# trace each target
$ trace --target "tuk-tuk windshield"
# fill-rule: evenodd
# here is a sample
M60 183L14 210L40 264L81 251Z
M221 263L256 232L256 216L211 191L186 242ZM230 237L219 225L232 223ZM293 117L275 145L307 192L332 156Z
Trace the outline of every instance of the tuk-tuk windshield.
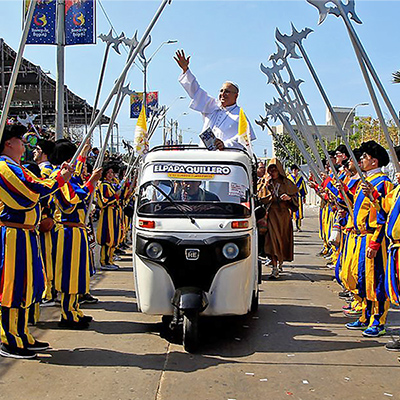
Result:
M143 172L139 194L138 214L148 216L172 217L181 214L180 208L190 215L207 218L220 217L226 217L241 218L250 216L250 184L245 168L235 165L224 166L216 165L169 163L160 163L147 166Z

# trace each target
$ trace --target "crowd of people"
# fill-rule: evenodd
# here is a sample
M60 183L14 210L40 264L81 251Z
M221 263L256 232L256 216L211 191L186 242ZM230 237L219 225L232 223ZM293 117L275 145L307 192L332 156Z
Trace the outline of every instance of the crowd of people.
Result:
M89 290L90 277L95 273L93 249L95 241L101 246L100 269L118 270L116 251L123 254L133 212L134 181L125 180L123 169L114 162L106 162L102 168L92 169L98 153L88 145L84 146L75 163L70 165L71 160L77 151L77 146L67 139L54 141L43 139L38 140L33 151L33 161L21 160L26 153L26 128L16 124L6 126L0 145L0 250L2 257L0 261L1 279L0 287L1 315L1 356L17 358L34 358L37 352L48 348L50 344L34 339L27 324L35 324L39 317L40 306L53 305L58 298L61 306L59 326L68 329L87 329L93 317L82 314L81 301L96 302ZM356 165L343 144L330 154L332 163L327 162L322 184L318 184L312 174L307 183L296 164L290 167L291 174L286 173L280 161L273 157L266 166L262 161L258 166L256 219L258 223L260 256L270 260L272 268L270 279L278 279L283 263L293 261L294 254L293 225L300 232L307 187L312 187L320 198L319 231L324 246L320 253L335 270L337 280L343 288L339 295L349 303L343 307L345 315L358 319L345 325L348 329L361 331L365 337L378 337L386 334L385 325L390 303L399 304L399 271L400 226L398 222L400 207L400 174L396 174L396 183L392 182L381 169L389 163L389 155L381 145L370 140L352 151L364 176L358 176ZM193 196L196 188L195 182L187 182L184 194ZM389 350L400 350L400 340L386 344ZM89 210L91 194L95 197L96 206ZM97 218L97 233L93 228L93 217ZM400 146L396 150L400 160ZM334 165L335 175L329 166Z
M93 246L96 240L101 247L99 268L112 271L119 268L115 262L127 246L127 235L133 214L134 180L125 179L121 159L109 158L102 168L92 169L99 152L86 144L73 165L69 164L78 149L70 140L37 139L20 124L6 125L0 144L0 262L1 342L0 355L15 358L34 358L37 352L49 348L49 344L35 339L29 331L28 323L34 324L38 319L41 305L52 305L59 299L61 306L59 326L70 329L87 329L93 317L82 314L80 302L96 302L89 290L90 277L95 273ZM379 144L370 140L352 151L365 177L358 176L356 165L344 145L330 153L332 163L327 163L319 185L313 176L308 177L295 165L291 165L291 174L287 174L278 158L271 159L267 167L262 161L258 166L256 219L258 228L259 256L270 261L272 268L270 279L278 279L283 263L293 261L294 253L293 224L300 233L307 187L311 187L320 198L320 235L324 246L320 253L335 270L337 280L344 289L339 295L349 302L344 308L345 315L358 319L345 325L349 329L362 331L365 337L378 337L386 334L385 325L390 303L399 304L399 270L400 226L398 222L400 210L400 173L394 183L381 170L389 161L388 152ZM189 68L189 59L182 50L176 53L175 59L182 71L179 81L192 100L190 107L203 115L204 127L214 132L216 149L238 148L244 149L239 132L240 107L236 103L239 93L239 86L230 80L223 83L217 99L210 96L202 89ZM185 182L177 194L179 199L210 197L211 193L202 192L196 182ZM389 350L400 350L400 340L386 345ZM248 141L256 139L250 122ZM96 208L90 207L92 194L95 198ZM97 230L95 234L92 219L97 219ZM400 160L400 149L396 148L397 155ZM333 165L336 173L329 168Z
M325 245L319 255L328 257L335 268L337 281L345 288L339 295L350 302L344 308L345 315L357 317L356 321L345 324L347 328L353 330L361 330L364 337L378 337L386 334L385 326L390 303L399 304L398 257L398 241L396 221L398 217L398 187L394 186L400 182L400 174L396 175L396 183L392 182L381 169L389 164L389 156L385 148L372 140L364 143L353 152L359 166L364 175L364 180L358 175L356 166L344 145L338 146L332 158L340 174L338 183L329 172L324 177L323 185L312 184L314 188L321 197L320 222L320 235ZM387 344L388 349L400 349L400 341ZM400 160L400 148L396 148L397 156ZM349 210L347 204L352 205ZM346 202L344 196L348 197Z
M13 124L5 127L0 144L0 252L2 256L0 260L1 342L0 355L15 358L35 358L36 352L49 348L49 344L35 339L30 333L28 324L35 324L38 319L41 305L53 305L58 299L61 307L59 326L68 329L87 329L92 320L91 316L84 315L80 307L80 302L97 302L89 291L90 278L95 272L93 248L96 239L101 248L100 269L109 270L118 270L116 251L123 253L126 246L127 235L133 210L132 206L134 182L123 176L124 170L114 162L106 162L102 168L93 169L93 162L97 156L88 144L84 146L75 163L69 164L77 151L77 146L67 139L54 140L38 139L33 151L33 160L29 161L26 156L27 146L27 129L21 125ZM97 214L97 233L94 234L92 217ZM90 207L92 194L95 199L96 207Z
M325 162L326 170L322 175L323 184L318 184L312 174L308 180L308 185L320 196L319 233L324 245L318 256L327 258L327 266L335 270L336 279L343 289L338 295L348 303L342 307L345 315L357 320L346 324L347 329L361 331L364 337L379 337L386 334L385 326L390 304L399 305L399 265L400 229L399 219L400 211L400 174L396 174L394 183L382 170L389 162L389 155L385 148L372 139L353 150L354 160L345 145L339 145L336 150L329 153L332 164ZM293 238L291 216L294 220L297 230L301 230L301 220L304 214L301 207L307 193L305 181L298 173L299 169L294 164L291 168L292 173L288 178L279 161L272 158L267 168L261 163L258 169L258 196L262 211L258 211L257 217L260 236L260 255L271 259L272 269L271 277L277 278L283 261L293 261ZM400 339L385 345L388 350L400 351ZM363 174L363 178L359 176L354 158ZM400 161L400 146L395 149ZM329 165L333 165L335 169L334 174ZM289 180L293 182L292 186L286 184Z

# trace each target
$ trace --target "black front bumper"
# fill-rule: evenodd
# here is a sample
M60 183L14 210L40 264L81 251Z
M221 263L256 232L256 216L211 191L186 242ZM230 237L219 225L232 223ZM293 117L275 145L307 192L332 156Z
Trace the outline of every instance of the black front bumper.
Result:
M147 237L141 234L137 234L136 239L136 254L141 258L157 264L165 269L170 276L174 284L175 288L188 287L195 287L207 292L210 288L212 282L219 269L226 265L243 260L250 256L251 250L251 238L249 234L233 237L212 237L202 240L185 240L170 236ZM222 254L222 249L225 244L231 242L235 243L239 249L239 255L233 259L228 259ZM164 248L161 256L157 259L149 258L146 252L146 248L153 242L158 242ZM186 256L186 250L195 249L199 250L199 256L197 260L188 260Z

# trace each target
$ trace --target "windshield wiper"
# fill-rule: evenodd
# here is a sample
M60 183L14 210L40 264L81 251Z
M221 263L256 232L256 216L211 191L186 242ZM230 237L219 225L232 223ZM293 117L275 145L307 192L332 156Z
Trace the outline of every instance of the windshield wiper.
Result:
M152 186L160 192L173 206L190 220L192 224L196 224L196 222L194 218L192 217L183 209L177 204L175 202L172 198L161 189L157 186L150 182L151 187Z

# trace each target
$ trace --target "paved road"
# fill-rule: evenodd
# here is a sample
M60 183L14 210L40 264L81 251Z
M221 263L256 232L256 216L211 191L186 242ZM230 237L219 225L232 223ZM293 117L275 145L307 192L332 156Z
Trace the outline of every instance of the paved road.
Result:
M162 337L160 319L137 313L130 258L125 258L120 272L99 272L94 280L92 293L101 300L98 304L84 307L95 320L88 331L71 331L58 329L59 308L44 308L40 323L33 330L37 337L50 342L54 349L43 353L37 360L24 361L0 359L0 399L18 399L41 400L45 399L174 400L195 400L322 399L400 399L400 366L397 353L389 353L383 348L390 336L374 339L363 338L359 332L345 329L344 324L349 321L341 312L343 302L338 299L339 286L333 281L333 272L324 266L324 260L314 256L320 247L317 231L317 218L316 209L308 210L304 233L296 234L296 262L286 266L280 281L266 281L266 270L261 290L261 304L257 314L236 318L205 319L201 327L203 338L200 354L191 355L184 352L181 345L168 342ZM392 332L397 332L400 324L399 310L391 310L389 317Z

